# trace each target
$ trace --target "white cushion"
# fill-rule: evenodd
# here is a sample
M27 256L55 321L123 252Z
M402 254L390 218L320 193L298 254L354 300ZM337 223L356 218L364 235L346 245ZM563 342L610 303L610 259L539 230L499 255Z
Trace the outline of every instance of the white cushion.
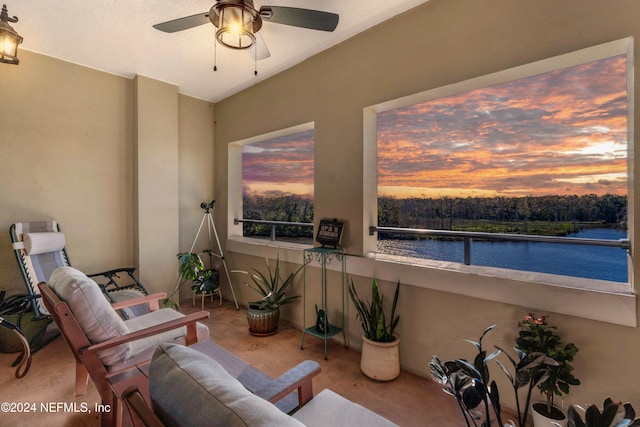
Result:
M128 333L129 329L124 322L113 309L103 294L97 283L80 271L72 267L60 267L52 272L49 281L49 285L62 301L67 303L74 316L92 344L96 344ZM127 343L113 348L101 351L98 355L105 365L110 366L124 362L129 356L131 352L131 344Z
M173 309L169 308L164 308L143 315L126 320L124 322L130 332L132 332L184 317L184 315ZM172 330L131 342L131 352L130 356L133 357L148 348L156 346L161 343L174 341L182 338L186 336L186 326ZM208 326L197 322L197 338L198 342L209 340L210 336Z
M23 233L23 241L25 250L28 255L35 255L45 253L56 252L62 250L65 246L65 238L63 233L59 232L40 232L36 233Z
M281 411L273 404L251 393L236 379L231 376L218 362L191 348L173 344L162 344L156 350L149 368L149 389L153 410L166 426L197 427L207 426L212 427L282 427L289 426L304 427L299 422Z
M309 427L344 426L390 427L398 426L383 417L358 404L351 401L328 389L324 389L294 414L293 417Z

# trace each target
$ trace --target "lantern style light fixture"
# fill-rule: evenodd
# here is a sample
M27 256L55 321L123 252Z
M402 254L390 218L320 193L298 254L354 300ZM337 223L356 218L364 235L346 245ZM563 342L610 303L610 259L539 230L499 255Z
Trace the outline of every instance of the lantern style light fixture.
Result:
M262 27L262 20L253 6L253 0L220 0L210 9L209 18L217 29L216 34L216 40L223 45L233 49L247 49L253 46L255 42L255 33Z
M9 17L6 5L3 5L0 15L0 62L17 65L20 62L17 56L18 46L24 40L9 24L9 22L14 23L18 21L17 16Z

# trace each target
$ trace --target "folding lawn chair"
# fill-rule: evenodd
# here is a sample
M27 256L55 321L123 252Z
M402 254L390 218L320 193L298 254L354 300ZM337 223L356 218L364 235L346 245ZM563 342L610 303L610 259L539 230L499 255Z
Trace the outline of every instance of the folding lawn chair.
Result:
M33 309L36 315L35 319L49 318L49 312L39 296L38 283L48 281L51 274L56 268L64 266L71 266L65 246L65 237L56 221L33 222L16 223L11 225L10 232L13 248L30 296ZM90 275L99 285L109 301L114 303L149 294L145 288L134 276L135 268L120 268ZM144 305L121 309L121 313L125 319L148 313L148 308ZM127 281L123 285L122 280Z

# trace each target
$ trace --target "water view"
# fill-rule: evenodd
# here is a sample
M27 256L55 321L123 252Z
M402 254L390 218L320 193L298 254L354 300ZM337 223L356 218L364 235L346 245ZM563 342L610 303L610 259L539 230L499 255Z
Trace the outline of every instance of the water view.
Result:
M626 250L615 248L530 242L499 242L473 241L471 252L471 265L477 265L504 268L620 282L628 282L627 255ZM378 240L378 252L393 255L463 263L463 241L425 240L400 240L387 238ZM608 228L598 228L581 231L567 237L606 239L627 239L626 230Z

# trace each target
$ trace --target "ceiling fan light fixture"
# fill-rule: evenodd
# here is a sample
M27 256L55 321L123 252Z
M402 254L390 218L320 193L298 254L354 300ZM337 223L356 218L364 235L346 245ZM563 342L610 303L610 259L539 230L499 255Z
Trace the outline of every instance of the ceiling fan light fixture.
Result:
M24 40L9 24L9 22L14 23L18 21L18 17L9 17L6 5L3 5L2 9L0 12L0 63L5 63L17 65L20 62L17 56L18 46Z
M234 0L220 0L212 8L209 15L212 23L217 27L216 40L223 45L235 49L247 49L253 46L255 42L255 33L261 28L261 20L253 7L252 1Z

